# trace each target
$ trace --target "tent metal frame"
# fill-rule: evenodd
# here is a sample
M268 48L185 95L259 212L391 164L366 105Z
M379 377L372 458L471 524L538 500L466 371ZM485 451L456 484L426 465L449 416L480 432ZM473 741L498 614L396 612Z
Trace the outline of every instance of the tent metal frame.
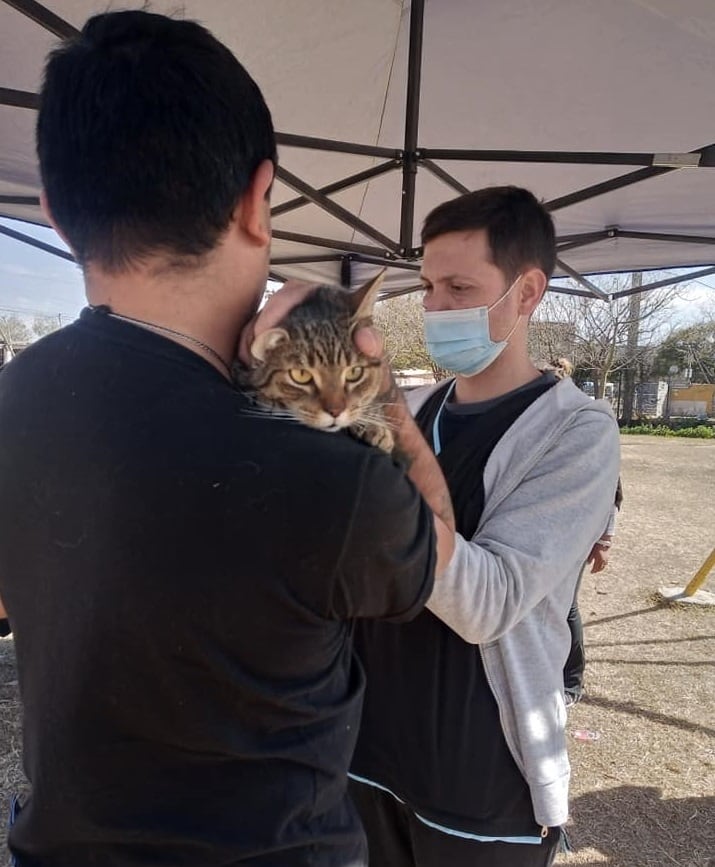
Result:
M460 195L470 190L439 163L461 161L630 166L639 168L561 196L544 204L552 212L677 170L715 167L715 142L687 153L643 153L494 150L419 147L419 123L425 0L412 0L410 7L404 143L399 149L278 132L275 136L280 147L318 150L325 153L336 152L382 160L373 166L318 189L280 165L276 177L298 195L272 208L272 215L278 216L312 204L374 244L330 238L274 229L276 239L333 251L324 253L275 256L271 265L308 264L330 261L341 262L341 284L351 286L353 262L386 265L405 270L418 271L423 248L414 245L415 197L418 170L424 169ZM399 237L395 240L331 199L330 195L398 170L402 176ZM659 242L715 245L715 237L657 233L610 226L598 231L557 238L559 268L578 283L581 289L550 285L550 290L607 300L632 294L632 289L609 296L561 258L570 250L619 238ZM80 31L35 0L0 0L61 39L74 38ZM39 100L37 94L0 87L0 105L37 110ZM72 258L69 253L2 226L0 233L64 258ZM695 274L646 284L636 291L644 291L715 273L715 267ZM0 195L0 204L38 206L39 197Z

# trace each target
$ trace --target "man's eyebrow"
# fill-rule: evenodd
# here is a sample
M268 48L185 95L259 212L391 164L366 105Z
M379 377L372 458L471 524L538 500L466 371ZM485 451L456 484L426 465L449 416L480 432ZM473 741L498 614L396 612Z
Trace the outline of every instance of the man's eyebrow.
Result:
M468 277L454 273L439 277L437 282L449 282L456 280L472 283L477 283L476 279L473 277ZM423 282L431 283L431 280L420 271L419 279Z

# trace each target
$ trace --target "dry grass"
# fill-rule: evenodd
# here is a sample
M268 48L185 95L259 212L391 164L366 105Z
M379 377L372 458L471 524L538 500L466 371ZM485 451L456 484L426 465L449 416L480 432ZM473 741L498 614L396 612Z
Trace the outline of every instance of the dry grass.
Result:
M0 827L5 828L11 794L22 790L26 784L21 769L21 734L19 708L19 697L15 669L13 643L11 638L0 638ZM5 867L5 850L0 848L0 863Z
M626 436L622 438L625 503L610 567L605 573L584 580L580 597L587 645L587 699L570 712L570 729L585 728L601 733L598 742L570 741L573 771L571 836L575 852L557 863L565 865L624 867L707 867L715 864L715 742L715 610L658 605L653 592L663 585L684 586L715 544L715 442ZM715 573L707 585L715 585Z
M570 741L573 769L571 837L575 852L558 860L561 867L715 867L715 712L714 707L715 609L703 610L655 604L653 594L660 585L684 585L715 544L715 442L630 436L623 439L623 475L626 500L609 571L584 580L580 598L587 643L587 699L570 712L569 729L586 728L600 732L596 742ZM9 793L21 786L17 694L11 640L0 640L0 792L5 803ZM715 573L707 584L715 587Z

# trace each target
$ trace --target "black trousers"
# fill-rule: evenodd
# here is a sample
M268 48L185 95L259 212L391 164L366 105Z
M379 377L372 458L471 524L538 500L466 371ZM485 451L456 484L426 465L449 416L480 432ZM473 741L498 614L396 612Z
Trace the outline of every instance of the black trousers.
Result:
M431 828L415 817L411 810L388 793L371 786L350 781L350 793L363 821L368 841L370 867L550 867L559 848L561 833L560 828L552 828L540 844L522 844L498 842L482 842L460 838Z
M585 666L586 662L585 653L583 626L578 604L578 595L583 575L583 568L578 579L571 608L568 615L567 620L571 635L571 648L564 669L564 690L577 698L581 696L583 690Z

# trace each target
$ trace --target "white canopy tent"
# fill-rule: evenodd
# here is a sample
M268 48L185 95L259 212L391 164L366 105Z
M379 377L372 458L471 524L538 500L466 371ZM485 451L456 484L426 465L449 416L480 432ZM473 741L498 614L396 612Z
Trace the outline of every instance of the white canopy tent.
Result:
M699 277L715 273L715 1L707 0L365 0L184 0L178 14L201 21L235 52L261 86L273 113L280 144L280 170L274 198L273 274L280 278L292 276L351 285L380 264L388 264L387 292L401 292L415 286L420 257L419 226L430 208L457 192L511 182L532 189L552 209L559 239L559 275L574 276L585 294L600 294L585 274L700 266ZM44 56L58 40L72 35L90 15L107 9L106 0L0 0L0 215L42 224L34 143L35 110ZM151 10L177 14L177 0L153 0ZM26 241L23 233L0 226L0 231ZM142 7L131 0L111 8Z

